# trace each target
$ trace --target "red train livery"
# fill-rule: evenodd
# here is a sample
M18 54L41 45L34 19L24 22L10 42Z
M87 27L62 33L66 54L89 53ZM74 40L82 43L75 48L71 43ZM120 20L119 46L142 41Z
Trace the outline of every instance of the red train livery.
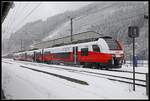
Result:
M36 50L20 52L14 54L14 59L16 60L33 61L40 62L44 62L54 64L60 64L60 63L72 65L83 65L83 67L96 68L120 68L122 64L124 58L124 54L123 49L119 41L115 40L110 37L101 37L99 38L98 38L93 41L82 42L78 43L74 43L66 45L53 47L49 48L45 48Z

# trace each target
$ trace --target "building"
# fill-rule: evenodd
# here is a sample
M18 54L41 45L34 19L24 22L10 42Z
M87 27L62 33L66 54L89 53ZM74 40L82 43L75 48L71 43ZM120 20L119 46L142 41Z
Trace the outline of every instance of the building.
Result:
M60 38L47 41L40 42L35 44L32 44L31 46L32 50L34 48L44 48L51 47L55 45L62 44L66 44L71 42L71 36L67 36ZM86 32L79 33L72 35L72 39L73 41L72 42L80 40L90 39L95 38L101 37L103 35L93 31L88 31Z

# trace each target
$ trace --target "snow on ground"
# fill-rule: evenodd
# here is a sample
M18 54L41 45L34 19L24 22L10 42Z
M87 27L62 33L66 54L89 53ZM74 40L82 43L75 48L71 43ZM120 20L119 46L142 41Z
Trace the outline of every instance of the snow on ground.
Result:
M22 63L28 65L32 65L30 64L35 65L40 66L38 65L43 66L44 66L44 68L56 67L61 68L67 68L76 70L81 71L85 71L97 73L111 74L112 75L120 76L132 78L133 76L133 74L131 73L125 73L119 72L121 73L111 71L101 70L95 69L85 68L73 67L69 66L55 65L46 64L40 63L34 63L22 61L14 61L18 63ZM136 72L147 73L148 73L148 66L146 67L136 67L135 70ZM126 64L121 67L123 68L117 69L118 70L133 71L133 67L127 64ZM139 79L146 80L146 75L142 74L135 74L136 79ZM137 83L140 81L136 81Z
M132 91L132 85L128 84L121 83L116 81L112 81L104 78L101 78L83 74L80 74L75 72L71 72L63 70L51 68L46 68L44 65L42 66L37 63L33 63L38 65L37 66L30 65L30 63L31 62L21 62L15 61L8 59L4 59L1 61L6 61L2 63L2 87L7 98L8 99L35 99L39 98L44 99L65 99L69 98L82 99L80 98L87 99L121 99L119 98L126 99L148 99L148 98L145 93L146 91L145 87L142 87L136 86L136 92ZM34 71L24 68L20 67L20 65L25 65L25 64L22 63L29 63L26 67L34 68L61 75L66 76L77 79L82 80L88 83L90 85L83 85L66 80L50 75ZM70 67L68 66L62 66L68 68ZM5 63L7 62L12 63L12 64ZM82 68L78 68L76 69L80 69Z
M135 67L135 71L138 72L144 73L148 73L148 64L144 64L146 65L142 66L143 65ZM120 68L120 70L133 71L133 66L129 64L125 64L121 67L123 68Z
M69 66L55 65L46 64L40 63L29 62L21 61L15 61L15 62L23 64L30 66L32 66L33 69L33 64L35 66L42 66L42 69L40 70L44 70L43 69L47 71L49 71L49 68L51 72L51 69L58 69L56 70L61 69L73 69L70 71L74 72L77 71L84 72L88 71L87 72L99 73L111 75L120 76L124 77L133 78L133 74L132 73L120 72L121 73L111 71L101 70L95 69L85 68L73 67ZM146 80L146 75L142 74L135 74L136 79ZM135 82L137 83L146 85L145 84L144 82L136 81ZM103 77L107 77L105 76L100 76ZM116 77L112 77L110 78L114 78ZM62 74L65 75L67 74ZM91 74L94 75L96 74ZM127 80L130 81L132 80ZM34 67L36 68L38 67ZM132 68L131 66L130 68ZM85 72L84 74L86 74Z

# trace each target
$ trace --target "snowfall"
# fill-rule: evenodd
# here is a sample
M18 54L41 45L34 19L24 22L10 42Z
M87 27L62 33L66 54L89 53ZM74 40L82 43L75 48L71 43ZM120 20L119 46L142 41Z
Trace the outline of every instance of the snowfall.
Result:
M81 71L82 70L93 72L102 73L108 73L113 74L113 72L104 70L100 70L83 68L75 67L60 65L54 65L38 63L29 62L21 61L15 61L17 60L3 58L2 61L2 88L6 99L148 99L148 97L146 94L146 87L139 86L135 86L135 91L133 91L133 85L116 81L113 81L103 77L103 76L100 77L92 75L88 75L85 73L80 73L72 70L68 70L62 69L60 68L71 68L75 70ZM51 73L68 77L86 82L88 84L82 84L74 82L52 75L32 70L31 69L36 69ZM144 66L142 66L136 67L136 71L139 72L148 73L148 65ZM127 70L132 71L132 66L127 64L124 64L120 70ZM126 75L124 74L118 73L115 75ZM23 68L23 66L27 67L29 68ZM53 68L56 67L58 68Z

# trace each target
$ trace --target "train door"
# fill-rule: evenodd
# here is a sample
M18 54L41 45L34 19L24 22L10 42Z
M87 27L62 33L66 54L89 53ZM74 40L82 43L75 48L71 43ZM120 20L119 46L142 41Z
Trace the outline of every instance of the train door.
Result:
M27 60L27 53L25 53L25 60Z
M36 52L34 50L34 54L33 59L35 63L36 61Z
M77 47L73 47L73 60L74 64L77 64L78 54L78 47L76 46Z
M42 49L42 62L44 62L44 49Z

